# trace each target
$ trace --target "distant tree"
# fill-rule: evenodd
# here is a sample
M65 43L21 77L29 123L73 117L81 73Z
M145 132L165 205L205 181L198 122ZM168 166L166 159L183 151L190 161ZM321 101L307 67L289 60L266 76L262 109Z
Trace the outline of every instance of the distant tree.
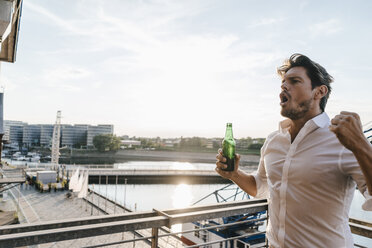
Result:
M253 143L251 144L250 144L248 148L251 149L255 149L257 150L262 149L260 148L264 145L260 143Z
M120 148L121 142L120 138L114 135L112 135L110 145L109 147L110 151L118 151Z
M82 146L86 146L86 143L82 142L78 142L74 144L73 147L73 148L77 148L78 149L82 147Z
M180 146L182 148L191 148L189 147L197 148L202 147L202 139L199 137L185 138L181 137Z
M159 145L156 140L158 139L148 138L138 138L141 143L141 147L144 148L154 148L159 147Z
M93 144L97 150L101 152L108 151L117 151L120 147L121 142L119 137L116 136L111 134L100 134L102 135L98 135L93 138Z

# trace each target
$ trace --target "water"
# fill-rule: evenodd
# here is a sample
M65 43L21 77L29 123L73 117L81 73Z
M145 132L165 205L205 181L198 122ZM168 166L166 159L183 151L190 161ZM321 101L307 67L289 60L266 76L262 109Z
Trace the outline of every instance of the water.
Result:
M219 184L197 185L199 184L190 185L180 182L176 185L169 184L143 185L135 185L131 184L125 185L94 185L95 190L99 192L103 195L107 195L110 199L115 200L115 191L116 193L116 201L121 204L125 203L128 208L138 211L145 211L154 209L164 210L174 208L181 208L190 206L195 202L202 198L226 185L227 184ZM136 169L146 169L167 170L171 169L188 170L196 169L200 170L214 170L215 164L190 163L176 162L137 162L119 163L113 166L117 168ZM362 210L360 206L364 203L364 198L359 191L356 191L352 203L350 213L350 217L372 222L372 212ZM368 247L372 247L372 239L364 238L353 234L355 243ZM212 204L216 203L216 197L212 195L198 204ZM226 198L233 193L230 191L220 193ZM94 186L90 185L91 189ZM242 199L241 196L237 199Z
M207 170L214 171L215 165L216 164L202 163L195 163L183 162L163 161L128 161L130 162L121 163L117 163L113 164L114 168L123 169L143 169L164 170Z
M117 185L92 185L88 186L106 197L106 187L107 189L107 195L109 199L115 200L115 191L117 192L116 201L121 204L125 202L125 206L132 210L143 211L155 209L164 210L174 208L179 208L191 206L195 202L203 197L226 185L224 184L201 184L203 185L196 184L190 185L179 182L181 183L176 185L168 184L149 184L141 185L137 184ZM211 196L200 204L207 204L216 203L216 198Z

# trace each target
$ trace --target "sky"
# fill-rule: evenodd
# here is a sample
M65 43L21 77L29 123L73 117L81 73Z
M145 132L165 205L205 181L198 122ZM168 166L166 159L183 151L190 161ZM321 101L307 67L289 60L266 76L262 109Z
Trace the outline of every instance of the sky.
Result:
M372 32L371 1L285 1L221 0L217 1L203 0L150 0L146 1L114 0L110 1L98 0L26 0L23 4L16 63L1 63L1 84L4 88L4 119L25 121L31 124L54 123L57 111L62 110L62 124L114 124L114 134L142 137L224 137L226 122L233 122L234 137L265 137L278 128L278 122L284 118L280 114L279 97L281 80L276 73L276 68L293 53L302 53L324 66L335 79L326 110L331 118L343 110L358 112L364 124L372 121L372 58Z

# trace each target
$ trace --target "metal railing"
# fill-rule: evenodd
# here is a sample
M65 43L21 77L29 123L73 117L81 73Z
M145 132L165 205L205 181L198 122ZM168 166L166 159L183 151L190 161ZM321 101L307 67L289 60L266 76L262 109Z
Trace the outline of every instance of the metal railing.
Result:
M23 224L0 227L0 247L15 247L77 239L97 236L151 228L151 236L134 239L118 241L114 243L96 244L90 247L97 247L136 241L147 239L151 241L152 247L158 247L158 239L167 236L172 236L186 232L159 234L159 228L164 227L170 228L172 225L212 219L243 214L252 214L265 211L267 210L267 200L247 200L241 201L200 206L178 209L174 209L162 211L158 210L134 213L128 213L116 215L96 216L68 220L40 222L36 224ZM212 228L223 228L228 227L223 225L219 225ZM241 224L244 222L236 222L236 224ZM196 231L191 229L189 232Z
M150 229L148 236L103 243L86 246L90 248L123 244L147 240L151 243L151 247L159 247L159 239L166 237L195 232L195 229L180 232L160 233L159 229L165 227L169 228L175 224L188 223L197 221L210 220L230 216L244 214L253 214L267 210L268 205L266 200L246 200L233 202L191 207L182 209L158 210L101 216L94 216L68 220L39 222L34 224L20 224L0 227L0 247L15 247L78 239L83 238L146 229ZM372 223L366 221L354 219L350 219L350 225L352 233L368 238L372 238ZM266 214L261 218L239 221L232 223L200 227L198 231L209 231L214 229L222 230L237 225L245 224L256 221L264 221L268 218ZM264 234L266 232L263 231L252 234L248 233L238 236L229 238L222 238L189 246L189 248L197 247L201 247L232 240L236 243L242 238L246 238L252 235ZM364 247L357 244L354 245L357 247ZM268 244L262 244L263 248Z

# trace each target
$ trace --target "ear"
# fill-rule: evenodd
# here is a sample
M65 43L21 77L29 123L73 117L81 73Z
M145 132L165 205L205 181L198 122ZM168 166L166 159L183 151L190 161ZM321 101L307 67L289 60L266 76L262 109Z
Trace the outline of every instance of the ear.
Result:
M314 95L315 99L320 99L324 97L328 92L328 87L326 85L323 85L316 87L315 91L316 89L315 96Z

